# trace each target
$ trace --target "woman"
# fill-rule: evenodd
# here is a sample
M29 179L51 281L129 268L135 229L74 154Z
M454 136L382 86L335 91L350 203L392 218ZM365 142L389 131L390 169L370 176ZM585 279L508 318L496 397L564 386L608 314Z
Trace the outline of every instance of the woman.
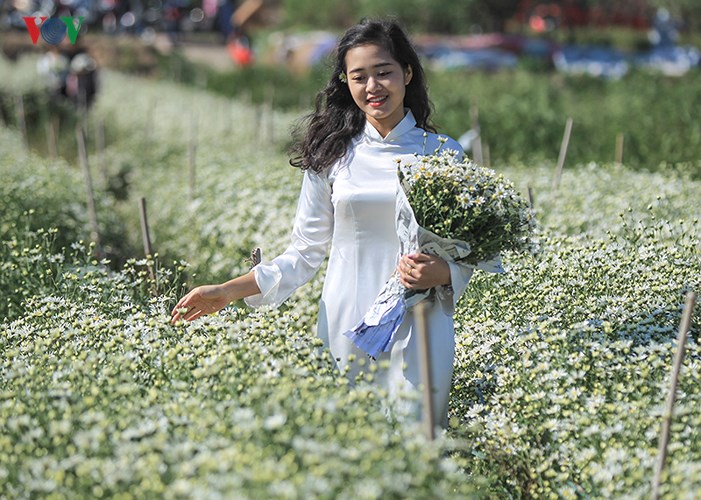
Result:
M399 245L395 227L395 204L397 188L396 159L412 160L418 154L429 154L440 147L463 154L458 142L435 135L429 120L430 108L423 71L416 52L400 27L393 21L364 21L347 31L339 42L335 67L326 88L317 95L316 110L307 118L303 137L295 144L291 164L305 171L290 245L282 255L258 265L247 274L222 284L195 288L179 301L172 313L173 320L191 320L216 311L233 301L244 298L250 306L279 305L296 289L311 279L324 260L330 242L330 255L320 306L317 333L329 348L341 371L353 380L364 368L367 356L343 334L356 325L368 310L385 282L396 268L404 286L410 289L437 289L428 309L435 401L439 421L445 422L454 356L453 314L455 302L467 285L471 272L432 255L420 254L397 257ZM386 388L394 401L401 402L406 411L418 414L419 410L412 398L399 398L420 385L416 341L411 314L407 314L390 351L379 356L375 382Z

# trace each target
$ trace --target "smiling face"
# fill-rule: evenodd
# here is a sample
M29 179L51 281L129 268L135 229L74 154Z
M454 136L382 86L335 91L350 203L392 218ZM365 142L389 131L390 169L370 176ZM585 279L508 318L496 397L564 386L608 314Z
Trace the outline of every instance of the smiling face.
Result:
M361 45L348 50L345 57L347 79L350 91L355 103L365 114L368 121L385 137L404 117L404 98L406 91L405 87L411 80L412 74L411 67L405 69L393 58L388 50L378 45Z

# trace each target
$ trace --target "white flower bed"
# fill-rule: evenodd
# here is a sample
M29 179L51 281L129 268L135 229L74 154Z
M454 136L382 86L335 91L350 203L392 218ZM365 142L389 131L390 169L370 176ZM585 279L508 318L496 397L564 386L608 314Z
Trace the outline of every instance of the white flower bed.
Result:
M4 256L19 269L51 269L53 290L32 299L23 318L1 325L0 496L73 495L193 496L286 497L462 497L477 488L495 497L648 497L678 324L685 291L701 288L699 182L680 174L632 172L624 167L594 164L565 170L559 191L551 191L552 166L513 166L503 171L524 192L531 185L541 227L541 255L537 258L507 256L505 276L475 275L456 315L458 351L451 410L451 462L440 458L439 448L425 446L415 428L388 423L372 389L352 389L332 373L332 364L312 336L322 276L296 294L286 311L253 313L236 307L188 326L169 327L166 312L175 292L150 302L143 266L116 274L80 261L59 262L40 245ZM271 258L286 247L301 177L276 148L285 141L290 118L276 115L274 141L259 142L250 131L257 120L249 107L171 84L148 82L107 73L95 114L107 121L109 172L130 165L131 200L117 210L138 236L137 198L147 196L156 252L189 261L194 283L222 279L246 270L245 257L254 245ZM667 498L692 497L701 487L701 363L697 312L680 381L663 492ZM187 150L189 113L198 110L197 191L189 201ZM39 179L51 174L43 162L16 149L0 167L8 172L15 163ZM2 131L0 145L10 144Z

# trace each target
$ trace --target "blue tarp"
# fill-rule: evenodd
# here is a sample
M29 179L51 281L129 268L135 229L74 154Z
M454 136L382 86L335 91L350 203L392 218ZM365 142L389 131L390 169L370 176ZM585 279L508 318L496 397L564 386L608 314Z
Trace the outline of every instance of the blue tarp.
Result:
M606 46L568 45L559 46L546 39L494 33L490 34L466 36L424 36L417 39L417 48L430 65L438 69L451 69L460 68L484 70L492 70L515 67L521 57L539 57L545 60L550 60L558 71L571 74L587 74L592 76L613 79L621 78L633 67L642 67L672 76L679 76L700 65L701 57L699 50L693 47L679 47L672 44L658 45L646 53L628 54Z
M680 76L686 73L692 68L697 67L701 64L701 52L694 47L686 46L681 47L677 46L664 46L655 48L648 53L640 55L635 58L635 64L644 67L658 71L670 76Z
M693 68L698 66L701 59L701 54L698 49L689 46L681 47L673 46L656 47L645 53L631 55L627 56L613 49L602 47L566 46L552 56L555 67L560 71L573 74L586 74L615 79L624 76L631 66L641 67L660 72L670 76L680 76L685 74Z
M616 79L623 77L629 71L629 65L623 54L613 49L605 47L568 45L563 47L554 53L553 58L553 62L557 70L565 73L574 74L588 74L592 76Z
M434 68L439 69L467 68L491 70L514 67L518 64L518 56L500 49L444 49L426 56Z

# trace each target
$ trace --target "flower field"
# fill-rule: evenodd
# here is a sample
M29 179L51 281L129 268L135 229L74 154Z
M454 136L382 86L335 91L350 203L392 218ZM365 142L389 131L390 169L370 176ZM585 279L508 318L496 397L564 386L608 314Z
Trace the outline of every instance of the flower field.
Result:
M95 260L90 245L82 175L76 164L37 156L22 145L17 131L0 126L0 171L6 181L0 189L1 276L0 391L0 497L335 498L635 498L648 497L684 293L701 289L701 183L681 173L646 173L607 163L566 167L558 190L552 189L552 164L499 166L523 193L531 187L539 225L539 254L505 257L506 275L476 273L456 313L457 356L448 430L434 445L424 441L418 427L386 418L381 393L361 382L352 387L334 372L332 361L313 336L323 272L279 310L252 311L239 304L191 324L169 325L169 311L184 286L226 279L247 269L245 258L255 245L271 258L286 247L301 179L300 172L288 166L284 149L294 117L173 84L104 73L103 90L89 121L91 165L96 187L98 220L105 250L126 264L117 266ZM701 354L698 306L681 374L662 491L664 498L693 498L701 486ZM137 200L146 197L155 257L142 258ZM92 131L104 122L107 140L102 171ZM120 197L113 190L116 178L124 181ZM157 267L156 283L149 278L148 266ZM194 149L196 170L189 168Z

